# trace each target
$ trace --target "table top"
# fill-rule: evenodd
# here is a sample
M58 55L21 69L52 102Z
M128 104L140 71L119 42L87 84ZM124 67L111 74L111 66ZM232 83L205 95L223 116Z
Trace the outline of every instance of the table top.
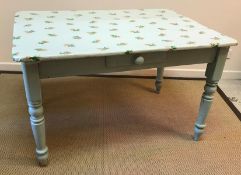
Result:
M237 45L237 41L220 33L208 28L189 18L167 9L132 9L130 10L93 10L71 11L21 11L16 13L14 26L12 56L14 61L20 62L41 60L40 61L56 59L60 59L79 58L97 56L119 55L133 52L135 53L159 51L178 50L204 48L208 48L217 46L221 47L228 46Z

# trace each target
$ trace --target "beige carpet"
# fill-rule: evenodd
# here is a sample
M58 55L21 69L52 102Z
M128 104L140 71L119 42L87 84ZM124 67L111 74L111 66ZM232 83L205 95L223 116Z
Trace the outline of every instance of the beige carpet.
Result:
M47 132L47 142L50 153L50 164L44 168L38 167L35 161L34 152L35 147L29 122L21 75L7 75L1 74L0 80L0 174L91 174L95 175L110 174L122 174L126 175L149 174L241 174L241 123L217 93L208 118L206 132L200 141L196 143L192 141L193 128L197 113L204 82L200 81L180 80L165 80L163 88L160 95L153 93L154 80L140 79L75 77L43 80L42 83Z

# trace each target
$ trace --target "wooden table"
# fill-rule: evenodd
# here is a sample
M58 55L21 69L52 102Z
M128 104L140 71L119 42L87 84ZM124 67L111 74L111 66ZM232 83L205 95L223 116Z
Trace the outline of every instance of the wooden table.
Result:
M14 61L22 63L22 67L25 89L29 110L31 124L36 146L37 159L40 165L47 165L48 155L48 150L45 139L45 126L42 103L40 79L47 78L113 72L153 68L157 68L157 76L155 84L157 93L160 91L164 67L191 64L207 63L206 76L207 78L202 97L198 116L194 128L194 140L197 141L204 130L205 126L205 120L213 100L213 94L216 90L218 82L222 74L229 47L233 45L237 45L237 41L210 29L188 18L169 10L163 9L134 9L132 10L100 10L78 11L27 11L17 12L15 18L12 55Z

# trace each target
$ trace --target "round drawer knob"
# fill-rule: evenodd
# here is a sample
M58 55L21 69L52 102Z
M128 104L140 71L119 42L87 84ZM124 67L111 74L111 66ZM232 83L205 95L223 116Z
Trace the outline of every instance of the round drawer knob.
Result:
M135 63L136 65L140 65L144 63L144 58L141 56L140 56L135 59Z

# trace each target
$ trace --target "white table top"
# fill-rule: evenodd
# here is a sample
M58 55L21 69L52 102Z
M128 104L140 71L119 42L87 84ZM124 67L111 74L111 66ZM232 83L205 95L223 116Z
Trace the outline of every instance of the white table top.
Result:
M208 28L189 18L176 13L176 12L164 9L134 9L130 10L102 10L68 11L25 11L17 12L15 16L14 32L13 37L13 46L12 50L13 60L18 62L39 60L62 59L73 58L78 57L103 56L123 54L127 52L131 52L135 53L157 51L166 51L171 49L178 50L202 48L208 48L216 46L222 47L236 45L237 41Z

